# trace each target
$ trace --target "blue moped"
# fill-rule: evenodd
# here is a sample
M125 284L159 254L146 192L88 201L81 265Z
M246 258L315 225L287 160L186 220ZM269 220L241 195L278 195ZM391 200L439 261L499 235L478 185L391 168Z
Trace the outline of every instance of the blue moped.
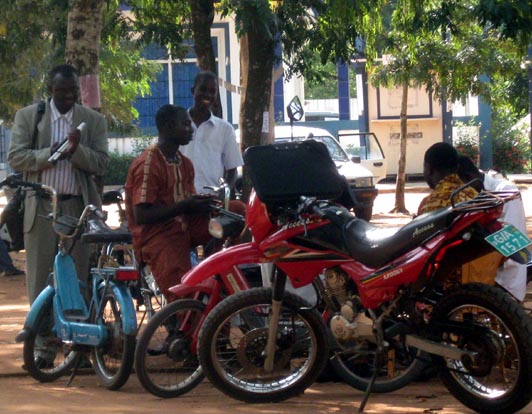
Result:
M88 286L82 286L78 279L73 259L69 253L69 246L81 236L81 241L87 243L104 243L129 242L131 237L128 232L112 231L104 222L105 214L94 205L87 205L79 218L69 217L58 213L57 195L54 189L46 185L19 180L16 176L9 176L0 186L22 187L38 196L51 199L51 212L47 218L51 220L53 229L59 237L58 249L49 283L32 304L22 330L17 336L17 342L23 342L24 367L32 377L41 382L51 382L70 372L71 376L68 385L72 381L85 354L90 351L94 369L103 387L114 390L120 388L129 378L133 364L137 327L136 313L131 295L126 281L139 277L137 270L124 267L113 268L107 267L100 260L97 267L91 269ZM90 223L91 231L86 231Z

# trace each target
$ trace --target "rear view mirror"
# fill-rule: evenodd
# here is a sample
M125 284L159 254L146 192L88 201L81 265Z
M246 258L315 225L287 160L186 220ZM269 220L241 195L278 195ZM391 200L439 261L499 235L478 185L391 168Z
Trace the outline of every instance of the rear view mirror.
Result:
M286 109L287 109L287 113L289 118L291 122L301 120L304 114L303 108L301 104L300 100L298 96L295 96L289 103Z

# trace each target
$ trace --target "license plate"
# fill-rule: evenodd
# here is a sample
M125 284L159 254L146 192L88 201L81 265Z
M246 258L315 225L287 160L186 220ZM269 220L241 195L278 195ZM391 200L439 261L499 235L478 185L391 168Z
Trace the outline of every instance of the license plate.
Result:
M508 257L520 250L532 244L532 240L512 225L507 224L500 230L486 237L485 240L493 246L498 251L506 257Z

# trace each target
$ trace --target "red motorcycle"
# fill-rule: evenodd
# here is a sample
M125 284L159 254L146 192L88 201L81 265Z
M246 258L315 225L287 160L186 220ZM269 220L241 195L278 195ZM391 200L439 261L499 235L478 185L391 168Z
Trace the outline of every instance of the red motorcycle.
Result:
M501 288L479 283L461 283L460 270L462 265L497 249L507 256L524 263L529 259L527 237L498 221L503 204L519 196L518 192L481 193L476 199L422 215L400 228L379 228L352 215L346 208L334 201L343 199L345 181L338 175L323 146L307 142L250 147L243 155L255 190L248 205L246 221L254 241L231 247L213 255L186 274L179 289L196 287L212 276L226 274L231 269L250 263L274 263L272 288L246 289L221 301L202 322L197 349L202 368L209 380L227 395L248 402L276 402L297 395L312 384L329 361L348 384L367 392L361 406L362 411L371 392L388 392L402 388L418 377L428 364L436 364L444 385L464 405L482 413L512 413L526 406L532 398L532 322L520 304ZM287 278L295 288L312 284L320 300L313 306L304 298L284 290Z

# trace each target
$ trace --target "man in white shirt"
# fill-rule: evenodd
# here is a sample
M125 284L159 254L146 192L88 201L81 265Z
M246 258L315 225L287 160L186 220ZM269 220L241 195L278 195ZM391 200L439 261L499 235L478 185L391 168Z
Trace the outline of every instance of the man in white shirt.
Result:
M459 165L458 173L463 182L468 182L474 179L480 180L478 190L484 189L488 191L506 191L508 190L515 191L519 189L514 184L501 178L492 177L478 169L470 158L464 156L460 156L458 161ZM526 266L509 259L497 270L496 282L508 291L520 301L524 300L527 285ZM500 220L513 225L520 231L527 235L526 222L526 218L521 198L505 203Z
M231 124L213 115L211 109L218 95L218 77L211 71L201 71L196 75L194 84L191 90L194 98L194 105L188 110L193 122L194 135L192 140L188 145L181 147L182 153L187 157L192 160L195 172L195 188L197 193L207 193L206 186L219 186L219 178L224 178L233 192L237 174L237 167L243 165L243 161L239 146L236 141L234 129Z

